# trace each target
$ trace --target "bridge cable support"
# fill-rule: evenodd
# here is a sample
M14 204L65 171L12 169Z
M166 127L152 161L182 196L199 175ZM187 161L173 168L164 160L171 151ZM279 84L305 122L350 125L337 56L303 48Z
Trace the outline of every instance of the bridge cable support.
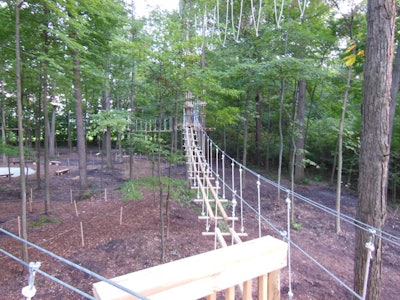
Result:
M28 285L23 288L22 291L22 295L28 300L29 300L34 296L35 296L37 290L36 289L34 283L35 279L35 275L37 271L40 267L41 266L41 262L30 262L29 265L29 270Z
M365 249L366 247L368 254L367 252L366 265L364 277L363 288L362 299L366 299L367 289L370 266L370 263L372 259L372 252L376 251L375 250L374 242L374 238L377 230L369 228L370 237L369 235L369 240L365 245Z
M291 223L290 216L291 206L290 191L291 190L287 189L287 195L285 201L285 202L287 206L287 230L286 235L287 233L288 249L288 286L289 284L288 296L289 300L293 299L292 283L291 260L291 237L290 233L291 229Z

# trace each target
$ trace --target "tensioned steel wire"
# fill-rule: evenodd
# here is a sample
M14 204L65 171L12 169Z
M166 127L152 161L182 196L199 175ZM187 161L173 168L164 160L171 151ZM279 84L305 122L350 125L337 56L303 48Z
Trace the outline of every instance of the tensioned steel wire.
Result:
M48 255L65 264L70 266L91 276L107 283L125 292L138 298L144 300L149 299L123 286L92 271L70 261L52 252L24 239L17 236L1 228L0 227L0 232L1 232L21 242L26 244L31 247L36 249L43 253ZM37 270L37 272L46 276L47 277L87 298L92 299L96 299L91 296L62 281L44 272ZM6 251L0 248L0 252L16 260L20 263L27 264Z
M317 202L308 198L285 187L273 181L268 179L245 166L240 163L220 149L218 145L205 133L207 138L209 139L214 146L214 148L218 148L218 151L222 152L225 158L229 159L233 163L247 172L257 177L262 181L266 183L279 189L284 192L294 196L297 199L301 200L306 203L336 217L338 215L337 211L324 205ZM375 230L377 236L388 242L400 247L400 237L398 237L389 233L362 222L352 217L342 213L339 214L340 219L362 230L367 231ZM225 187L229 189L233 192L233 190L228 186ZM226 185L225 181L223 184Z
M289 218L287 221L287 231L281 231L275 226L268 219L261 215L260 200L260 180L287 193L287 197L292 196L312 206L336 217L338 216L337 211L312 200L293 191L264 177L243 165L228 155L218 147L206 133L200 124L197 124L202 132L203 137L205 136L208 141L206 144L211 148L214 144L217 160L218 156L218 152L221 152L222 164L225 164L225 158L231 160L232 172L231 182L232 186L229 185L225 179L224 175L222 180L218 173L214 171L212 166L208 166L211 171L222 184L224 191L227 189L231 191L234 196L238 197L238 194L234 186L235 182L234 173L234 165L238 166L241 181L241 172L244 170L257 178L258 210L256 209L242 197L242 190L238 199L259 217L259 233L261 229L260 221L264 222L292 246L298 250L332 278L358 299L365 299L365 293L361 296L359 295L348 285L304 250L290 239L290 229ZM400 247L399 238L391 234L359 221L354 218L340 212L339 216L342 220L370 233L371 237L377 236L388 242ZM289 299L292 299L293 295L291 288L291 282L289 282ZM287 211L289 215L290 204L287 203ZM291 259L290 255L288 253L289 267ZM365 271L365 276L368 277L368 270ZM208 155L213 156L213 154L208 153Z

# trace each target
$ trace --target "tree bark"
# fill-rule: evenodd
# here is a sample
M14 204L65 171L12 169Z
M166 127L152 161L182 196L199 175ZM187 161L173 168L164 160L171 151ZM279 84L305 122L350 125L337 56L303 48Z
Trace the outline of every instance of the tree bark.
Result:
M256 162L258 166L261 166L262 162L261 158L262 140L262 93L260 90L257 94L256 99L256 158Z
M73 51L74 63L73 73L74 75L74 87L75 91L74 93L76 104L75 102L76 116L77 144L78 152L79 177L80 181L80 195L81 197L85 195L88 187L87 174L87 165L86 148L86 144L84 122L82 103L83 102L81 82L81 75L79 55L77 51Z
M383 228L386 216L387 187L388 183L388 169L390 153L390 115L393 53L394 49L394 31L396 11L394 0L369 0L367 6L367 21L368 27L365 54L363 100L361 109L362 117L361 144L359 170L359 184L358 188L359 196L357 215L358 220L380 230ZM379 235L375 236L370 268L367 269L368 252L365 245L370 239L371 234L367 231L362 229L356 229L356 236L354 276L355 291L364 297L364 274L368 272L366 299L380 299L381 291L382 259L382 244Z
M20 48L20 9L22 4L22 0L17 0L15 7L15 39L16 43L15 47L16 55L16 72L17 100L18 130L19 160L20 164L20 185L21 207L21 233L24 240L28 240L27 229L27 211L26 184L25 167L24 144L23 116L22 101L21 65ZM27 244L22 243L22 258L25 263L29 261Z
M296 149L295 153L294 170L294 179L295 183L302 183L305 177L304 173L305 165L304 167L305 151L304 129L305 117L306 95L306 80L300 80L298 83L298 90L297 113L297 121L295 133L295 144Z
M340 221L341 199L342 176L343 158L343 136L345 119L346 113L346 109L349 95L350 87L352 72L352 66L350 66L348 70L347 81L342 107L342 112L339 127L338 139L337 163L338 163L337 170L336 194L336 213L337 213L335 225L336 233L340 233L341 231Z

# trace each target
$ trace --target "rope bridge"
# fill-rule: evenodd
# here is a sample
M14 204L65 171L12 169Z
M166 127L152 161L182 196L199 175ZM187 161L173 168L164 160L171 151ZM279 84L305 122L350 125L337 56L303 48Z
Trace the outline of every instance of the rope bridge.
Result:
M237 243L241 243L241 237L248 235L244 231L243 222L241 222L241 232L236 232L235 224L239 219L235 213L237 202L234 197L231 201L226 199L225 194L220 194L219 180L216 179L204 154L204 147L201 147L204 137L202 137L200 128L193 124L186 123L183 130L184 138L184 149L187 160L188 178L191 188L197 190L197 197L194 201L202 204L202 210L200 218L206 221L206 230L202 235L214 235L222 247L226 247L228 245L224 238L229 235L231 238L230 244ZM227 210L231 205L231 215Z

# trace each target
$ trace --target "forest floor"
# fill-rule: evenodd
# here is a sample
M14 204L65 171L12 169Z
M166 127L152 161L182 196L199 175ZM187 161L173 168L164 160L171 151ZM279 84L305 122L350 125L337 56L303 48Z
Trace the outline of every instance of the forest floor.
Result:
M44 189L38 189L35 174L28 177L28 200L32 195L32 203L28 205L28 240L33 243L66 259L107 278L111 278L161 264L160 215L158 193L143 190L144 198L136 201L123 201L119 188L128 178L128 162L115 162L113 170L105 168L100 157L95 155L95 151L88 152L88 175L91 188L94 192L89 199L77 201L79 181L77 154L61 148L58 159L62 165L51 165L50 193L51 201L51 213L46 219L44 215ZM299 202L294 212L300 228L291 232L292 240L351 289L353 282L354 240L354 227L344 222L341 234L335 234L334 217L326 215L323 211ZM206 223L198 218L200 208L193 203L184 204L171 201L163 263L214 250L214 238L202 235ZM331 277L295 247L291 247L291 287L295 299L352 299L351 293ZM87 293L92 295L92 284L99 280L50 257L29 246L30 261L41 261L41 270ZM20 211L19 178L0 178L0 227L18 235L18 218ZM0 300L23 299L21 289L28 284L27 274L22 274L22 266L1 252L0 257ZM387 242L383 242L382 299L394 299L400 292L400 249ZM33 299L83 299L85 298L37 273L35 281L37 292ZM284 200L277 200L272 187L262 190L262 212L273 224L285 228L286 205ZM334 207L335 190L327 185L312 183L296 187L296 192L329 207ZM21 258L21 243L0 232L0 248ZM143 157L137 156L134 161L135 178L152 175L152 164ZM258 237L258 218L252 211L245 212L247 240ZM391 209L388 213L385 231L399 237L400 216L397 210ZM354 217L357 197L349 193L344 193L342 199L342 212ZM282 299L286 299L289 288L289 275L287 266L281 273L281 289ZM185 167L180 165L174 173L175 177L185 179ZM262 234L276 235L268 226L263 225ZM249 202L254 201L257 190L249 190ZM56 170L70 168L69 172L56 177Z

